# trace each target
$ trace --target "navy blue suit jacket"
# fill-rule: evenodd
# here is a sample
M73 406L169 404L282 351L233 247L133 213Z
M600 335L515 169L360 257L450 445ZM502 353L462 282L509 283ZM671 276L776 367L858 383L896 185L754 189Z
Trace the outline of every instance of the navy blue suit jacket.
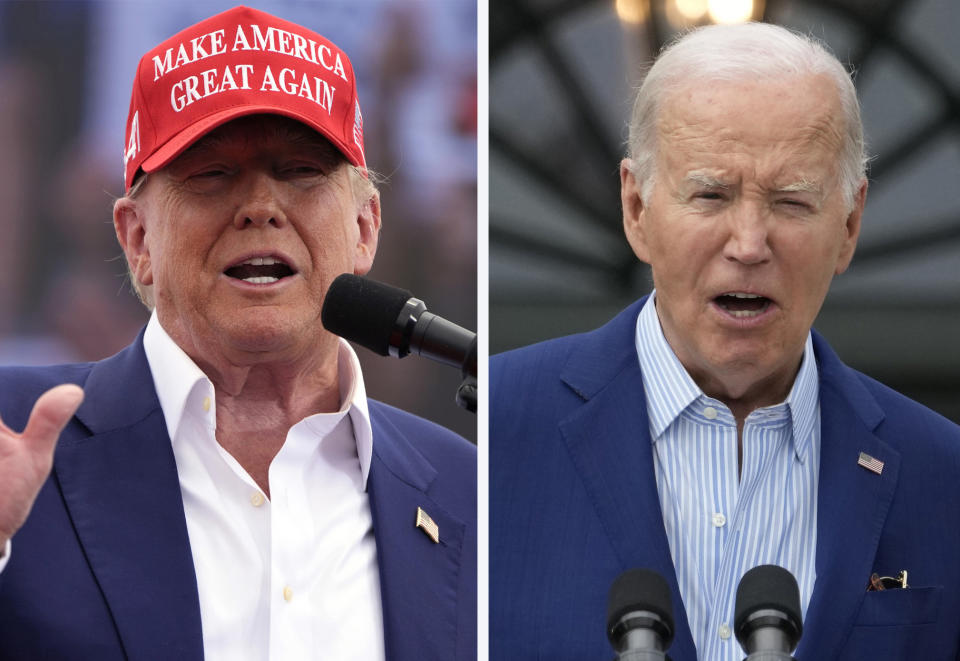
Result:
M647 567L662 573L671 587L677 632L669 653L674 661L693 661L696 656L668 546L655 479L643 380L634 344L635 324L643 299L596 331L542 343L492 358L490 385L490 661L561 660L608 660L614 655L605 635L606 595L616 575L631 567ZM813 335L819 370L822 450L818 497L817 578L796 657L799 661L952 660L960 658L960 427L842 364L821 337ZM894 575L906 568L910 589L866 592L869 574ZM884 461L881 476L857 465L860 451Z
M119 354L99 363L38 368L7 368L0 370L0 415L13 429L22 429L37 397L53 385L72 381L85 389L85 401L58 441L52 474L43 486L27 522L14 537L12 557L0 578L0 660L114 660L198 661L204 658L197 586L172 447L144 353L142 338ZM373 453L368 488L379 566L387 659L408 661L476 659L476 447L441 427L378 402L370 401ZM439 545L414 526L417 508L422 507L440 527Z

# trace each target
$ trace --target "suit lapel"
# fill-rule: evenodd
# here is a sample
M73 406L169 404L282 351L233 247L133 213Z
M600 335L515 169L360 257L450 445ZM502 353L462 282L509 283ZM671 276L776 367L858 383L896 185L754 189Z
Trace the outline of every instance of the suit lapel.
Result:
M652 447L642 379L633 342L635 320L646 298L640 300L603 328L586 336L583 344L565 367L561 378L586 401L559 425L561 433L623 567L646 567L660 572L671 586L677 632L670 652L678 658L696 658L668 545L654 476ZM897 485L900 454L873 434L884 414L854 373L842 364L825 342L815 332L814 342L820 370L821 456L818 495L817 577L797 658L809 660L836 658L846 641L863 598L884 523ZM885 462L880 476L856 464L861 451Z
M874 399L850 370L846 368L819 337L815 335L815 346L820 367L821 441L821 465L819 479L816 565L817 575L804 632L797 654L797 659L825 659L838 657L849 634L864 596L881 534L897 483L900 460L900 454L872 433L884 416ZM878 475L857 464L860 451L884 462L882 473Z
M203 647L198 596L175 462L165 424L143 350L142 338L122 353L94 366L85 385L86 399L77 416L91 432L91 436L63 438L55 455L54 473L88 562L107 602L129 659L203 659Z
M428 493L437 472L379 409L371 407L374 446L368 488L376 542L383 607L386 657L392 661L419 661L460 658L457 646L457 612L472 605L458 603L458 589L466 531L465 523L448 514ZM418 507L424 510L438 526L440 542L436 543L422 530L415 526Z
M681 597L667 538L655 479L652 448L642 376L633 340L635 322L645 297L598 331L587 335L563 369L561 378L586 401L560 424L560 431L623 570L642 567L658 571L671 587L676 633L670 651L677 658L697 658Z

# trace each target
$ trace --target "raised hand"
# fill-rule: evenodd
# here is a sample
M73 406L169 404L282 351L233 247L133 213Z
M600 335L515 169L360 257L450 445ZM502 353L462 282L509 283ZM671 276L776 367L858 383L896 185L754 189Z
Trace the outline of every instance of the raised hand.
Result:
M0 553L5 544L25 522L40 489L51 469L54 450L58 437L83 400L83 390L76 385L64 384L53 388L42 395L35 404L23 433L15 433L0 420Z

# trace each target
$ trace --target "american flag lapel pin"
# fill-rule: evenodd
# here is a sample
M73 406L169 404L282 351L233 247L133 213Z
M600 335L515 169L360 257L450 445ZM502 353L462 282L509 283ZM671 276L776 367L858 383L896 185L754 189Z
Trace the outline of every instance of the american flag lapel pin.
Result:
M858 465L861 466L874 473L880 475L884 467L884 462L869 455L864 452L860 452L858 461Z
M434 543L439 543L439 527L432 519L422 508L418 507L416 517L416 527L421 529Z

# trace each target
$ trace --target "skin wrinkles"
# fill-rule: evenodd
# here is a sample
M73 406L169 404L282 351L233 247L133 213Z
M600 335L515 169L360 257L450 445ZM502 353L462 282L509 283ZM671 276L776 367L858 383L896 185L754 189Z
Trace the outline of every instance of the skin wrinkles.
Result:
M805 340L833 277L847 268L855 247L867 184L863 181L852 211L845 209L837 165L843 128L836 89L826 77L805 76L773 80L720 81L706 87L699 81L689 83L667 97L662 105L655 180L646 204L638 195L643 183L635 180L628 158L621 165L625 233L639 259L651 264L657 293L657 308L664 334L680 361L705 393L727 403L741 424L751 410L784 401L799 366ZM745 292L767 297L771 302L763 316L746 322L726 314L714 299L727 292Z
M217 396L217 439L266 490L269 462L282 444L287 430L306 415L339 409L338 339L324 329L319 317L327 287L339 273L365 274L371 268L380 229L379 199L375 191L358 197L349 165L325 139L298 122L275 116L250 116L225 124L149 178L138 197L117 200L114 215L117 232L135 277L144 285L153 285L157 315L164 329L213 381ZM249 257L269 255L282 257L297 273L268 286L251 286L224 275L224 270Z
M671 195L675 203L683 205L694 197L709 194L719 197L728 197L738 194L740 181L730 181L722 173L712 174L702 170L692 171L674 183ZM759 186L759 193L768 199L772 205L785 202L795 203L794 213L801 214L807 210L803 206L808 206L813 210L819 210L824 202L824 184L804 178L800 178L792 183L776 184L772 186Z
M839 155L843 138L843 124L835 119L842 116L838 98L834 98L829 108L808 108L812 114L800 119L806 123L798 125L791 135L785 135L780 126L769 118L756 117L750 131L744 132L730 125L719 126L692 115L685 109L701 104L708 108L718 103L734 104L740 113L751 114L750 103L741 98L723 100L718 89L744 87L744 83L733 81L720 86L711 85L704 88L701 82L688 84L686 91L678 92L666 103L658 121L658 160L666 159L671 162L671 153L677 149L694 155L727 154L731 158L755 158L759 151L766 155L757 165L757 170L763 172L779 163L810 160L809 154L818 149L830 154ZM766 94L768 101L790 104L790 91ZM839 169L834 156L830 163L829 181L837 186ZM791 182L782 180L784 173L774 173L773 178L788 186ZM833 86L829 78L813 76L825 86ZM770 81L750 84L770 89ZM670 149L662 148L669 143Z

